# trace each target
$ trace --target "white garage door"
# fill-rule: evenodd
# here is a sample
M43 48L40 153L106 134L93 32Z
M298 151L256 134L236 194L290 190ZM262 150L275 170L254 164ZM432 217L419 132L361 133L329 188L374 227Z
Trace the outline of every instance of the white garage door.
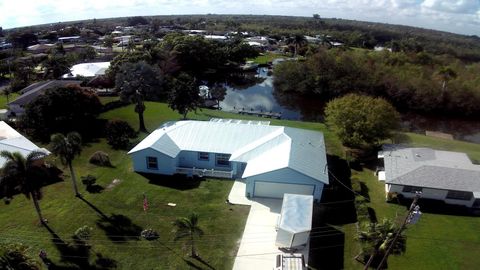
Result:
M296 194L313 195L314 190L314 185L302 185L298 184L278 183L267 182L259 181L255 181L254 192L253 197L279 198L283 198L284 193Z

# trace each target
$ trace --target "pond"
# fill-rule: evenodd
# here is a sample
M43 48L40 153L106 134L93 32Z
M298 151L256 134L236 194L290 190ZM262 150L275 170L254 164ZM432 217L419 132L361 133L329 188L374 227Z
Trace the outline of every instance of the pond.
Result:
M281 113L283 119L291 120L314 121L323 121L323 109L326 102L313 98L304 98L293 96L278 95L273 88L273 76L270 75L267 68L259 68L256 72L243 74L246 76L254 77L258 83L248 85L234 84L227 84L227 90L225 98L220 104L221 110L228 111L238 110L240 109ZM455 139L473 142L480 143L480 122L472 120L459 119L419 115L414 113L402 114L402 128L407 131L424 134L426 130L431 131L441 132L453 135Z

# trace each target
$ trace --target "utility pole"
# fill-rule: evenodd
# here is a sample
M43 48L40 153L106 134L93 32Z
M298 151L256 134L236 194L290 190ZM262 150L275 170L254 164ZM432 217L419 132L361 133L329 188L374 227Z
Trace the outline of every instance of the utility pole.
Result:
M418 199L420 198L421 192L417 191L412 203L409 209L409 211L401 226L397 232L395 236L387 250L384 255L380 263L377 268L377 270L380 270L386 261L395 244L402 232L410 222L414 216L414 212L419 213L419 207L417 204ZM418 219L415 219L415 224L417 220Z

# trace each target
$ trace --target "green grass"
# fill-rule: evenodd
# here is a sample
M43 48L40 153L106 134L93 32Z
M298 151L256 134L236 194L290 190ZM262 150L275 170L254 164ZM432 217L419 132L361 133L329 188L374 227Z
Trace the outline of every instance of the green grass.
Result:
M116 228L125 228L124 231L100 226L101 215L85 202L74 197L68 170L62 166L56 158L51 158L52 162L64 170L65 181L52 184L44 188L44 197L41 201L41 207L51 229L64 241L76 247L71 237L77 228L87 225L93 228L89 263L94 264L99 255L116 261L119 269L189 269L186 260L205 268L201 263L185 256L188 252L183 246L183 241L173 242L172 221L177 217L186 216L194 211L199 214L201 226L206 233L198 242L199 253L203 260L217 269L231 269L250 207L226 205L225 201L234 181L208 179L201 182L198 187L183 190L162 185L150 184L148 179L133 172L131 160L125 151L112 150L102 138L97 142L89 143L73 164L78 177L89 174L96 176L99 185L106 187L115 179L121 179L120 184L112 189L95 194L88 193L79 181L80 188L84 198L105 215L124 215L127 221L122 225L116 224ZM32 247L32 253L36 256L40 249L45 249L55 264L59 265L72 264L72 260L79 259L67 257L62 262L60 250L51 241L52 236L45 228L38 225L37 218L32 203L21 196L16 196L9 205L0 204L0 235L3 241L20 241ZM146 102L145 122L148 130L152 131L163 122L180 119L180 115L170 110L166 104L150 102ZM325 136L331 147L330 151L340 151L341 145L325 128L324 124L276 120L271 123L297 127L325 131ZM135 225L139 228L153 228L160 233L160 239L155 242L118 238L111 239L108 235L136 235ZM104 113L101 117L106 119L117 118L126 120L134 127L138 126L138 119L133 109L133 104ZM88 158L97 150L108 152L115 168L101 168L88 163ZM208 119L212 117L240 118L239 115L210 110L203 110L187 115L192 119ZM150 210L145 214L142 209L142 195L145 191L149 200ZM177 207L167 207L168 202L176 203ZM252 117L241 117L245 119L259 119ZM147 135L141 134L140 139Z
M475 217L424 213L420 221L415 225L410 225L406 231L407 239L407 249L405 254L401 256L389 256L389 269L476 269L480 263L480 257L476 256L480 246L480 235L477 230L480 226L480 217ZM405 206L385 202L384 182L379 182L372 171L364 168L361 172L352 170L352 177L356 177L366 184L371 201L368 205L374 209L378 220L385 218L396 220L400 223L407 211ZM480 160L480 145L461 141L440 139L411 133L404 133L404 141L411 145L453 151L466 152L472 159ZM345 250L345 269L358 269L362 266L352 259L359 251L358 244L354 249ZM356 230L345 230L346 236L346 242L354 240Z
M0 109L6 109L7 107L7 103L10 102L16 99L19 95L18 93L13 93L9 95L8 102L7 102L7 98L4 94L0 94Z
M253 61L258 64L266 64L273 61L273 60L278 58L282 58L287 57L284 55L275 53L267 52L262 55L259 55L259 56L255 58L247 59L248 60Z

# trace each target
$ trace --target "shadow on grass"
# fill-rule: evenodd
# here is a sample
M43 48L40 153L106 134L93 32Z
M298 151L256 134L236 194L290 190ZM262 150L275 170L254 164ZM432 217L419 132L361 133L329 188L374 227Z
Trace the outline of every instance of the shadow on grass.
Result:
M430 199L421 198L418 200L418 204L422 212L424 213L439 214L443 215L464 216L479 216L480 212L476 211L474 209L464 206L447 204L443 201ZM405 206L407 210L409 208L413 199L399 198L398 203Z
M91 251L91 247L81 240L73 237L73 243L67 243L51 228L46 223L45 225L46 229L50 232L52 241L55 246L60 253L60 261L66 263L66 265L59 265L47 258L42 259L44 263L48 266L48 269L61 270L85 269L89 270L104 269L109 269L116 268L117 264L115 260L109 258L103 257L101 253L96 253L97 258L94 264L90 264Z
M169 188L180 190L188 190L198 188L202 180L204 179L196 177L188 177L184 175L174 175L172 176L155 174L137 173L148 179L150 184L157 185Z
M186 264L192 269L205 270L215 270L215 268L209 264L204 260L200 257L198 256L193 258L189 257L188 259L185 258L183 259ZM195 264L198 262L200 264Z
M321 209L318 207L314 207L314 217L312 227L317 229L312 230L310 238L310 243L309 260L308 265L317 270L323 269L334 270L344 268L344 248L345 236L343 232L323 222L323 215L318 213Z
M103 186L96 184L92 185L90 185L86 187L87 192L94 194L99 193L101 193L105 188Z
M132 220L127 217L123 215L112 214L110 217L103 217L96 222L98 227L104 230L108 238L116 243L122 243L126 241L133 240L139 240L140 234L143 228L139 226L132 222Z
M106 219L108 219L108 215L107 217L101 210L91 203L84 198L80 196L81 197L77 197L84 202L98 214L103 218Z

